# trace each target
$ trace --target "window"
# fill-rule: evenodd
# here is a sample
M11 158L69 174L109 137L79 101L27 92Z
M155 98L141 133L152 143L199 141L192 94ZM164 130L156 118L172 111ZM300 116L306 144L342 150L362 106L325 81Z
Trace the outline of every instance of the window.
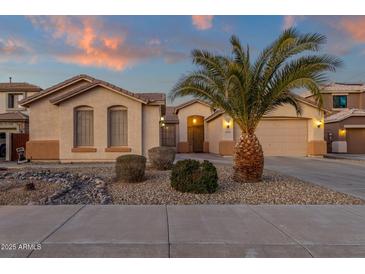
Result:
M333 98L333 108L347 108L347 95L334 95Z
M92 108L88 107L80 107L76 109L75 110L75 145L76 147L85 146L93 146L93 140L94 136L93 131L93 112Z
M176 146L176 128L175 124L167 124L163 127L161 127L161 145L164 146L172 146L172 147Z
M24 95L21 93L17 94L8 94L8 106L6 106L10 109L16 109L20 108L20 105L19 107L18 102L24 98Z
M128 142L128 129L127 112L127 108L120 106L116 106L118 107L113 107L109 108L108 113L108 133L109 139L108 143L109 147L122 146L127 146Z

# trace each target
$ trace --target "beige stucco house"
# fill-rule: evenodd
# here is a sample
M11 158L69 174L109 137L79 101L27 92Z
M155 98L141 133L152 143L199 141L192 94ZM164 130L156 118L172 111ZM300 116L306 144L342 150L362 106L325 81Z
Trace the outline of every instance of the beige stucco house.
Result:
M62 162L113 161L120 155L129 153L147 155L148 149L160 145L176 147L177 151L182 153L195 152L208 152L223 155L233 155L234 146L240 135L240 130L232 119L223 112L212 108L208 103L198 100L191 100L177 106L166 106L165 93L133 93L101 80L98 80L87 75L78 75L27 98L21 101L21 106L29 108L29 128L30 136L26 148L26 158L35 161L58 161ZM285 105L265 116L258 126L257 133L263 147L265 155L286 155L290 156L323 155L326 151L323 124L325 111L310 101L298 96L304 114L298 118L293 107Z
M21 82L12 82L11 77L8 82L0 83L0 160L6 160L8 161L15 157L14 146L19 145L11 142L15 134L27 134L29 130L28 115L28 110L25 108L19 105L19 101L40 92L41 88L32 84Z
M192 100L178 106L167 108L165 123L166 131L176 132L175 142L178 152L186 153L189 152L208 152L223 155L232 155L235 143L237 142L241 133L239 128L230 117L220 110L214 110L207 103L197 100ZM272 112L261 121L257 129L257 135L263 147L265 155L280 156L280 155L293 156L322 155L326 153L326 144L324 140L324 130L323 126L324 116L324 110L319 108L312 102L298 96L303 112L302 116L298 117L293 107L288 105L283 106Z
M365 153L365 84L361 83L332 83L322 86L321 92L323 99L323 104L326 109L330 110L330 112L325 118L324 133L328 152L339 153L350 153L354 154ZM307 99L314 100L312 95L308 94Z
M148 148L160 145L160 118L165 112L165 93L133 93L104 81L93 78L87 75L78 75L21 101L22 106L29 108L30 137L26 149L27 159L48 161L53 160L62 162L95 161L113 161L118 155L130 153L146 155Z

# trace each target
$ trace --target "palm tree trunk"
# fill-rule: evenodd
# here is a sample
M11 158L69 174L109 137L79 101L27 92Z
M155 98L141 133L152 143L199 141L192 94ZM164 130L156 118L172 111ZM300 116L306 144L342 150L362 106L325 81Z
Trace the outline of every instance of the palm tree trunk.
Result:
M233 179L238 182L257 182L261 181L263 172L264 163L264 159L262 147L258 139L255 134L241 134L240 138L235 147L234 162L234 172Z

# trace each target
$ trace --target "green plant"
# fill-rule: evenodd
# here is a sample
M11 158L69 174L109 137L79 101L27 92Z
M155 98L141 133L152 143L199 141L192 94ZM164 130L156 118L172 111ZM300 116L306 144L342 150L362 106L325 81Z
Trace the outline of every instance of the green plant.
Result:
M214 165L208 161L201 163L198 161L189 159L179 161L173 166L170 179L172 187L176 190L181 192L200 193L213 193L217 190L218 186L218 178L217 171Z
M217 55L205 50L192 50L193 63L199 66L199 69L182 77L171 91L169 96L172 100L179 96L192 96L206 101L214 108L220 109L233 118L234 122L241 129L241 135L235 147L234 162L234 180L241 182L256 182L262 179L264 160L263 151L260 143L255 134L256 129L263 116L285 104L290 104L295 108L297 115L301 115L300 97L291 91L301 88L306 88L314 94L318 104L321 105L322 101L320 90L320 85L326 81L325 72L335 71L342 61L330 55L321 55L317 53L326 41L326 37L317 33L311 34L299 34L293 27L282 32L276 40L259 54L256 60L252 61L249 46L244 47L236 36L232 36L230 41L233 55L227 56ZM306 52L317 52L307 56Z
M131 154L129 155L125 155L119 156L116 160L116 164L115 168L116 172L116 179L117 181L126 182L138 182L143 181L145 172L146 163L146 159L144 156Z

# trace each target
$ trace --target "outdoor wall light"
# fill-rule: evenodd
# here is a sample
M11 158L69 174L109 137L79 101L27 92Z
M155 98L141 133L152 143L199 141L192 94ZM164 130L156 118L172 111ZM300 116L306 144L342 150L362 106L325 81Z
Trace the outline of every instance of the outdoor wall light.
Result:
M317 121L316 124L317 124L317 128L320 128L322 125L323 124L322 121Z
M194 118L193 120L193 124L196 124L197 120Z
M228 120L224 119L224 124L223 122L224 128L229 129L230 129L231 125L231 121L229 118Z
M165 120L164 117L161 117L160 120L163 121Z
M346 129L339 129L338 133L340 137L345 137L346 135Z

